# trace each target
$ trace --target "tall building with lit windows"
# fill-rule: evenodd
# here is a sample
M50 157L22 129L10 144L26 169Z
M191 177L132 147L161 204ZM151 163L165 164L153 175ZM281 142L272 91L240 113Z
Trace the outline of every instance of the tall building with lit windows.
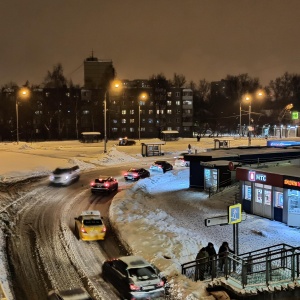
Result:
M149 80L122 80L122 90L118 92L110 92L109 97L108 124L108 138L115 139L122 137L126 137L135 139L139 138L162 138L161 131L178 131L178 136L183 137L193 137L193 94L192 90L165 86L153 86ZM146 98L142 99L141 96L146 94Z

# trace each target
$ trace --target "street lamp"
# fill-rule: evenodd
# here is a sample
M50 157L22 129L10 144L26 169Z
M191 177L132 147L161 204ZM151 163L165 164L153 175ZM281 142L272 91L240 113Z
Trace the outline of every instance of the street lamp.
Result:
M104 96L104 102L103 100L104 106L104 153L107 153L107 120L106 122L107 116L107 96L108 90L106 90ZM116 89L120 88L121 85L119 81L113 81L111 85L111 87Z
M138 128L139 136L139 142L140 140L141 124L141 106L142 102L144 104L147 99L147 94L145 93L143 93L139 95L139 130Z
M16 120L17 140L17 144L19 144L19 111L18 106L19 108L18 102L18 98L23 99L24 99L28 98L30 93L28 88L24 87L18 91L18 95L16 97Z
M251 146L251 133L252 129L251 122L251 104L253 96L256 98L257 99L263 98L265 94L263 90L257 90L253 95L249 94L245 95L245 100L248 101L249 101L249 116L248 133L248 146Z

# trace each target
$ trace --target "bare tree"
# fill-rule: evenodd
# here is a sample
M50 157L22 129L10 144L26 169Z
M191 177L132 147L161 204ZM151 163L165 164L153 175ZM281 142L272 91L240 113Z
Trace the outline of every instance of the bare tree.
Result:
M182 88L186 83L186 79L184 75L175 73L174 74L172 82L172 85L177 88Z

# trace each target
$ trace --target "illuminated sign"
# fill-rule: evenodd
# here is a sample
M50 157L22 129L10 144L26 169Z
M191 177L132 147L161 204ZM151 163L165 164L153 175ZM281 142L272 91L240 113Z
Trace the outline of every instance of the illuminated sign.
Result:
M229 206L229 210L228 221L229 224L234 224L238 223L242 221L242 208L241 204L237 204Z
M300 142L298 141L283 141L277 140L273 140L271 141L267 141L267 147L282 147L295 146L299 146L300 144Z
M298 120L299 119L299 115L298 117L299 113L298 111L293 111L292 114L292 120Z
M284 185L291 186L300 187L300 182L298 181L287 179L284 180Z
M259 181L266 182L267 180L267 176L264 174L257 173L256 171L249 171L248 176L248 180L251 181Z

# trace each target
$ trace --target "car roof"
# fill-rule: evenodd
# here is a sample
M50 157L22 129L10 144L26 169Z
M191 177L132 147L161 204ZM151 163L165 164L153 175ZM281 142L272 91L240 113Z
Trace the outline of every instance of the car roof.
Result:
M85 289L81 288L76 288L74 289L59 291L56 293L65 300L87 300L92 299L90 295L87 293Z
M81 217L82 216L88 217L86 216L93 217L99 217L101 216L100 211L94 210L86 210L88 211L84 211L81 213Z
M79 169L79 166L75 165L77 166L72 166L58 167L52 172L58 174L59 174L71 171L72 170L73 170Z
M136 171L143 170L143 168L131 168L127 171Z
M151 266L151 264L142 257L138 256L125 256L118 258L118 259L124 262L128 267L129 268L135 268L140 267Z
M166 161L155 161L155 164L166 163L168 162Z

